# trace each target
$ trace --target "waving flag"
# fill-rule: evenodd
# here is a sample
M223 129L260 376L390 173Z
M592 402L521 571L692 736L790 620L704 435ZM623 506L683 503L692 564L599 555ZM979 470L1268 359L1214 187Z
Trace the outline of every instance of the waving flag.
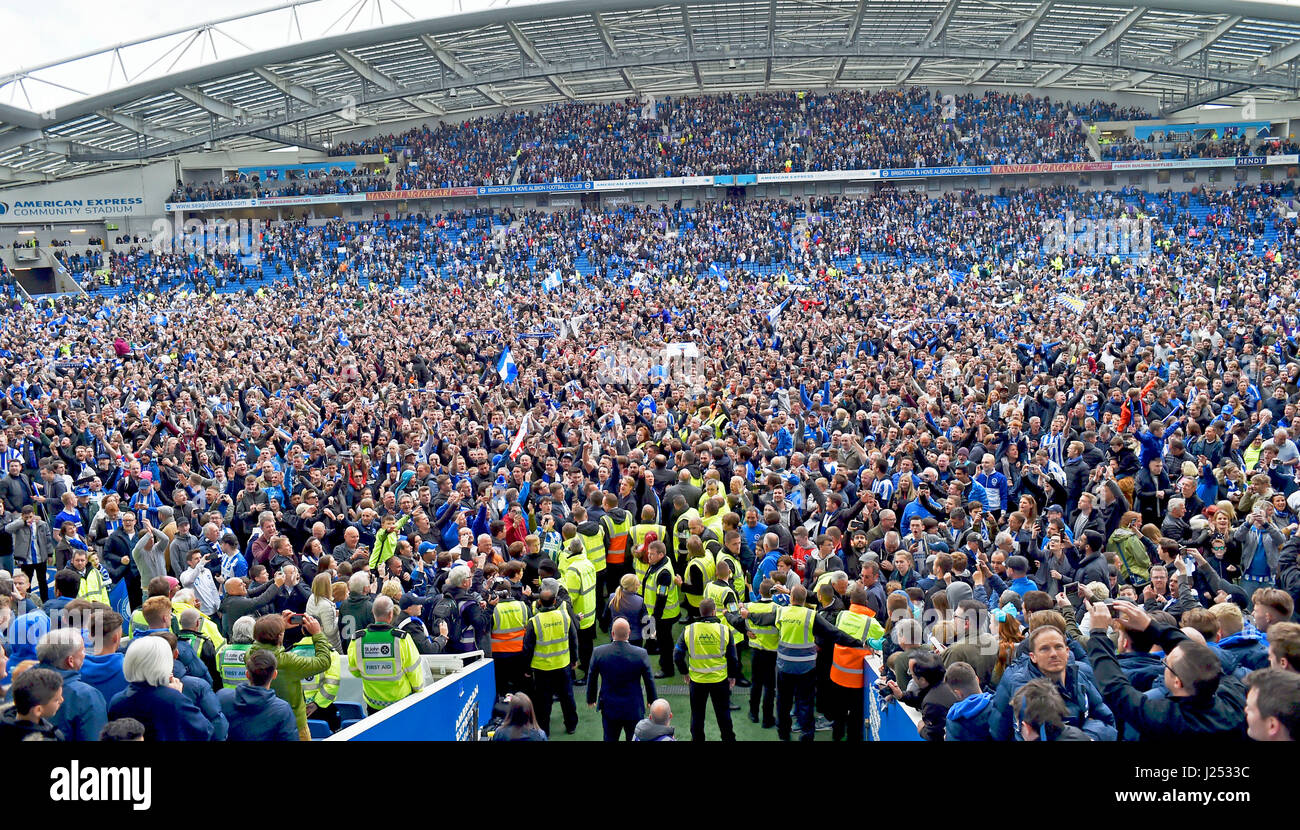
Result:
M791 297L787 297L785 300L773 307L767 312L767 319L770 325L775 326L780 316L790 301Z
M517 375L517 367L508 346L503 351L498 360L496 366L496 371L504 383L509 384L513 383L516 379Z
M549 274L544 280L542 284L544 289L549 292L562 287L562 280L560 272L557 268Z
M1057 294L1054 299L1055 303L1064 307L1077 314L1081 314L1085 311L1086 304L1084 300L1076 296L1067 294L1062 292Z
M523 443L528 431L529 415L526 414L509 446L509 455L512 461L518 456L522 449Z

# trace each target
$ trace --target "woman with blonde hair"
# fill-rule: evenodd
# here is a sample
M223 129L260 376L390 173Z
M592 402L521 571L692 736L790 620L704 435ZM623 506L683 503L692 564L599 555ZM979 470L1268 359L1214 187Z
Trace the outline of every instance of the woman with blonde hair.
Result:
M395 578L388 578L383 583L380 592L382 595L387 596L393 600L395 604L399 605L404 592L401 582Z
M642 646L645 638L645 629L650 625L651 619L644 601L640 594L640 581L635 574L624 574L620 579L618 587L610 597L598 620L603 632L610 632L615 621L621 618L626 620L630 628L629 642L636 646Z
M342 653L343 649L338 629L338 616L334 598L333 585L330 573L323 571L316 575L311 584L311 593L306 606L306 613L320 621L322 633L336 651Z

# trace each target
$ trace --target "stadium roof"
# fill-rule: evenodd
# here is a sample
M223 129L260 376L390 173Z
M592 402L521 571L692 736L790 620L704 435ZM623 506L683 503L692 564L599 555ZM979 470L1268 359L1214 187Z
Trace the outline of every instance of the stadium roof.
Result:
M628 96L777 89L876 88L904 83L952 88L970 84L1059 90L1060 98L1089 99L1108 91L1154 95L1168 112L1249 94L1261 102L1295 100L1300 83L1300 5L1242 0L1166 0L1142 6L1120 0L692 0L662 3L637 0L299 0L0 75L0 135L0 184L78 175L193 149L274 149L289 145L321 149L339 132L421 117L462 116L497 107L533 107L560 100L604 100Z

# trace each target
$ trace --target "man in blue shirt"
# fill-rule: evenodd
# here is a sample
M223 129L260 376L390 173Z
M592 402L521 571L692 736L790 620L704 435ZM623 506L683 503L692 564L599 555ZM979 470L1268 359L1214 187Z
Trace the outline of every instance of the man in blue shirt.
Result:
M1007 575L1012 579L1006 589L1013 591L1023 597L1027 592L1040 590L1039 586L1031 579L1027 575L1029 568L1028 558L1018 555L1007 558L1006 563Z

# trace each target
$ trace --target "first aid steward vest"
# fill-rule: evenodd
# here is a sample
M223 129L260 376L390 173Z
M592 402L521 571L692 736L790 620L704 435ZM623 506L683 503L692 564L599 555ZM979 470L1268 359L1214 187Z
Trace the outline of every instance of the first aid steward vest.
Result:
M234 686L246 683L245 661L252 644L239 644L229 643L218 652L217 659L217 664L223 683L227 686Z

